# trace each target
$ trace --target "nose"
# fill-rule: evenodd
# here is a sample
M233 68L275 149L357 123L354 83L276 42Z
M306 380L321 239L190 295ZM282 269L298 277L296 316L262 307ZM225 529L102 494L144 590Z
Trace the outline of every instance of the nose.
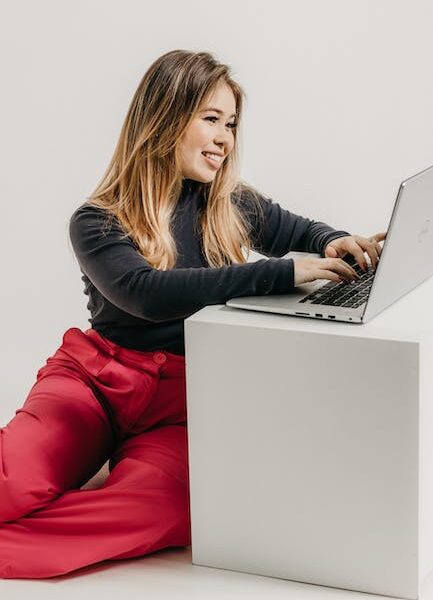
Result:
M231 131L229 131L223 126L216 130L214 140L215 145L219 147L221 151L225 154L229 151L232 140L232 135Z

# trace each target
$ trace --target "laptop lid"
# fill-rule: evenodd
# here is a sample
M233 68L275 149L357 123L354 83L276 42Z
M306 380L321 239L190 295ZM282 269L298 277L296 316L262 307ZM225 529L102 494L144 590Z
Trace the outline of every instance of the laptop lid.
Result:
M401 183L391 218L379 263L362 320L367 321L428 278L433 274L433 165Z

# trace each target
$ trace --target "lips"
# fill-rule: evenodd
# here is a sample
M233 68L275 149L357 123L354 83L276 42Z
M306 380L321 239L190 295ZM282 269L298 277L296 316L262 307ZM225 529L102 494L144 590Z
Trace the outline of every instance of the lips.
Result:
M208 165L212 167L213 169L217 169L221 166L222 162L222 157L219 158L219 161L218 159L207 156L202 152L202 154L204 157Z
M213 159L218 160L216 161L221 162L223 157L223 155L219 153L206 151L203 151L202 154L207 157Z
M222 153L218 152L206 151L201 152L204 154L219 156L217 157L222 157L225 155Z

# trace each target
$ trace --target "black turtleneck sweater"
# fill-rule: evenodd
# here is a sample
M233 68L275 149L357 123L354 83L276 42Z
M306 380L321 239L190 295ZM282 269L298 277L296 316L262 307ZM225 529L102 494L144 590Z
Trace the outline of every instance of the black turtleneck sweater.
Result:
M105 337L124 347L144 351L161 350L184 355L184 319L207 305L222 304L234 297L289 293L294 287L294 260L281 258L291 250L323 253L327 242L350 233L336 230L327 225L293 214L271 200L260 196L260 203L263 208L264 220L260 221L251 209L247 195L242 196L238 205L247 217L254 250L268 257L254 262L211 268L202 252L200 238L195 227L200 213L204 206L203 186L198 182L184 178L181 193L172 219L172 230L178 250L178 259L175 267L166 271L153 268L138 251L130 237L121 238L124 232L116 218L109 229L103 229L106 212L86 201L70 217L69 230L72 245L80 266L85 287L84 292L89 298L87 306L91 315L89 321L92 327Z

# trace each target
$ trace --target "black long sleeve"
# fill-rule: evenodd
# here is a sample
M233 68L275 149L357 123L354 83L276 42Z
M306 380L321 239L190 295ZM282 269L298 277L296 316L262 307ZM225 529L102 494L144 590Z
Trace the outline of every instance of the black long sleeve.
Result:
M250 263L210 268L202 252L194 226L202 200L199 187L190 180L185 180L173 220L173 229L179 255L175 268L164 271L153 268L138 251L131 239L125 235L117 220L113 221L110 228L104 228L105 212L89 203L82 204L73 214L69 223L70 238L83 275L86 293L89 297L88 308L91 314L90 324L103 335L123 346L145 351L157 349L184 355L183 320L206 305L223 303L230 298L243 296L287 293L294 288L294 260L278 258L292 249L320 251L324 241L336 233L333 229L292 214L275 204L263 203L268 210L264 230L252 219L251 224L257 244L269 258Z
M263 213L263 221L259 220L257 213L252 207L250 195L244 195L239 203L243 211L248 214L251 227L254 249L265 256L280 257L291 251L298 251L324 254L324 249L329 242L339 237L350 235L348 232L334 229L325 223L312 220L295 214L283 208L277 203L268 198L261 196L259 200Z
M263 259L253 263L235 264L218 268L201 267L178 267L164 271L151 267L138 251L129 237L120 239L124 233L117 223L105 235L101 235L103 215L97 207L83 206L74 214L70 224L70 234L75 253L85 274L104 297L116 307L136 317L157 323L186 317L206 305L223 303L229 298L246 295L261 295L287 291L293 288L293 264L291 260Z

